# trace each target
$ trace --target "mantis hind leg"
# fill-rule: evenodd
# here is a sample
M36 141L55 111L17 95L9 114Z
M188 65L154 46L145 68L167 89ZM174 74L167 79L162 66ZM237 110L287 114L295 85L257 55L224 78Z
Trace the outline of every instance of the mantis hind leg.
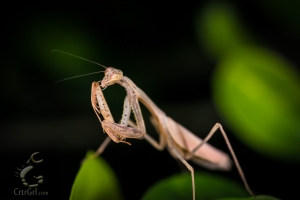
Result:
M208 141L214 134L219 128L221 132L229 150L231 154L238 171L239 174L243 182L246 189L251 196L255 196L255 195L250 188L248 184L242 169L240 165L233 149L227 136L221 124L220 123L216 123L211 130L207 136L203 139L201 143L196 146L190 153L187 157L186 159L188 159L192 158L197 150L203 145L208 142Z

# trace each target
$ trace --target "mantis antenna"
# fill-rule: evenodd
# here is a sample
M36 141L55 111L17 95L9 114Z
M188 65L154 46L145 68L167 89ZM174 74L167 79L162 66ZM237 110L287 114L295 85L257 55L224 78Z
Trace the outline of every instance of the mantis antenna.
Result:
M50 51L52 52L57 52L71 56L79 59L84 60L91 63L95 64L102 67L106 69L107 67L103 65L90 60L84 58L70 53L59 50L55 50L57 49ZM73 79L80 77L81 77L94 74L103 72L105 71L97 71L99 72L94 72L81 75L71 77L59 80L55 82L55 84L60 82L68 80Z
M74 57L78 58L79 59L85 60L86 61L100 66L104 68L108 68L106 67L105 66L100 64L84 58L76 55L72 54L59 50L53 50L50 52L57 52L68 55Z
M79 75L71 77L70 77L56 81L55 84L59 83L60 82L68 80L77 78L90 75L103 72L105 71L96 71L98 72L86 73L88 74Z

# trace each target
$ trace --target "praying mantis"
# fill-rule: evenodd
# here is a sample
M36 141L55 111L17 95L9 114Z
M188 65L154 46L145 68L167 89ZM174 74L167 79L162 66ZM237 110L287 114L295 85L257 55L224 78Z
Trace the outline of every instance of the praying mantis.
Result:
M108 135L93 156L96 157L102 153L111 140L117 143L131 144L125 140L128 138L141 139L146 139L155 149L162 150L167 148L170 154L176 159L180 160L187 168L191 173L193 200L196 198L195 190L194 169L187 161L190 160L197 164L212 170L222 170L227 171L231 169L232 163L230 157L225 153L208 144L208 141L213 135L219 129L223 136L245 187L251 196L255 196L248 184L228 138L221 124L217 122L203 140L196 136L184 127L165 114L141 89L136 86L132 80L125 76L121 70L111 67L106 67L100 64L95 63L105 68L103 79L92 83L91 96L91 101L93 109L102 126L103 129ZM102 90L114 84L118 84L125 88L127 94L124 101L124 105L122 117L120 123L116 123L113 118L103 93ZM145 125L139 102L141 102L149 111L151 115L150 120L159 135L159 141L154 140L146 131ZM94 63L95 62L58 50L53 50ZM136 123L130 120L131 111L133 112Z

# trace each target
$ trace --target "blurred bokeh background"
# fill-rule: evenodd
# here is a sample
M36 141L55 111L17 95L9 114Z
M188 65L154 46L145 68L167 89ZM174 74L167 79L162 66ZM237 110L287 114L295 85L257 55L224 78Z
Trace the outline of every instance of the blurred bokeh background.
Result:
M91 82L103 79L103 74L97 74L54 84L58 80L69 77L102 70L99 66L66 55L50 52L55 49L66 51L108 66L113 66L122 70L124 74L130 78L164 111L171 117L200 137L204 138L216 122L222 123L246 175L250 185L257 194L268 194L284 199L290 199L299 193L295 183L300 179L299 166L300 154L300 87L299 80L300 24L299 1L286 2L281 0L241 1L234 0L220 3L216 1L187 1L169 4L150 2L130 1L53 2L27 3L22 5L11 2L1 8L7 12L1 12L1 108L0 152L1 162L0 195L11 198L20 198L13 195L13 189L21 182L12 176L14 169L27 161L33 152L40 152L44 162L41 170L45 178L45 183L40 190L49 191L49 195L45 199L68 199L81 160L89 149L96 150L106 136L92 109L90 102ZM139 199L148 188L160 180L182 171L180 167L167 151L159 152L144 140L130 140L133 146L111 143L102 156L109 164L118 178L124 199ZM116 121L121 118L125 90L116 84L103 91ZM209 142L218 148L228 152L222 136L219 132ZM230 173L217 172L215 173L241 183L237 172L234 167ZM143 108L148 133L157 139L157 135L148 120L150 114ZM196 170L206 171L192 163Z

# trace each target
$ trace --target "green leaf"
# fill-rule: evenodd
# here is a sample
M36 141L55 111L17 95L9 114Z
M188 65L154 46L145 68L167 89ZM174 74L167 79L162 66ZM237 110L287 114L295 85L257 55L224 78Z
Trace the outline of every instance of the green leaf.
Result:
M251 43L253 39L251 37L247 32L245 28L240 20L238 15L230 4L218 2L219 3L210 3L202 9L198 11L196 18L195 25L196 31L196 35L199 42L204 49L209 54L213 57L217 58L222 56L230 51L240 48L240 47Z
M113 172L105 161L99 157L90 159L92 154L93 156L93 151L89 151L86 156L86 161L82 164L73 184L71 193L70 200L96 200L103 199L118 200L122 199L121 196L119 187L115 176Z
M256 200L278 200L280 199L271 196L261 195L258 196L249 198L227 198L217 199L220 200L253 200L251 199Z
M196 199L206 199L206 200L219 198L230 197L245 197L249 196L246 190L243 186L236 183L228 179L207 173L195 172L195 181ZM192 188L191 175L188 173L184 174L179 174L162 180L148 190L143 197L142 200L149 200L158 199L171 200L188 199L192 199Z
M291 63L279 55L269 50L259 47L246 47L233 52L222 60L219 64L214 76L213 83L214 100L220 114L238 137L246 144L261 153L269 156L283 160L299 160L300 146L300 128L299 124L300 120L300 78Z

